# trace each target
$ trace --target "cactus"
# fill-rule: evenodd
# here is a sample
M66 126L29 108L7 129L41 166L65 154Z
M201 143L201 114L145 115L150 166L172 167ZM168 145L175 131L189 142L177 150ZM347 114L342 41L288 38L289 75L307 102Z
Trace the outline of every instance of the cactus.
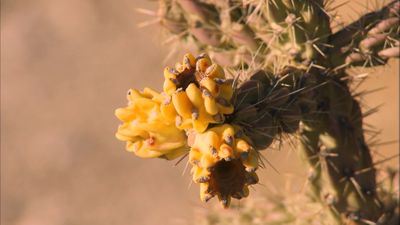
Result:
M399 6L398 2L394 1L380 10L367 14L334 34L330 28L331 18L328 5L330 1L316 0L293 1L289 0L247 0L217 1L197 0L193 1L181 0L160 0L159 13L161 24L181 41L194 43L200 51L208 52L219 63L224 66L240 66L243 62L250 66L271 70L278 70L289 65L293 65L299 68L314 66L327 68L346 67L353 65L368 65L383 64L390 58L399 56L399 28L398 24Z
M299 144L298 153L309 168L309 196L313 205L319 205L327 216L322 218L326 224L397 224L399 219L398 200L392 191L378 185L375 164L364 136L363 125L363 114L358 100L349 87L352 80L346 69L359 66L370 67L385 65L388 59L399 57L399 18L400 2L393 1L381 9L367 14L351 24L337 31L333 31L330 1L318 0L189 0L159 0L159 10L157 14L162 25L177 41L196 45L199 51L207 53L196 57L190 54L185 55L182 62L164 70L164 85L162 94L147 89L128 98L130 102L128 108L116 110L116 115L123 123L117 133L117 138L128 142L127 149L142 157L173 159L188 154L194 182L200 184L200 200L207 201L216 195L225 208L229 206L232 198L240 199L249 195L248 186L259 182L255 169L262 165L261 153L282 136L291 135L297 137ZM233 79L228 79L223 69L234 74ZM297 213L285 212L291 219ZM277 224L294 222L290 219ZM142 108L136 104L144 104Z
M237 66L243 62L249 64L255 63L261 65L263 69L275 69L277 63L283 66L289 65L306 66L318 57L331 32L329 25L329 16L322 10L322 1L213 1L161 0L160 6L161 23L174 34L178 35L182 39L194 42L201 51L207 52L221 64L225 66Z

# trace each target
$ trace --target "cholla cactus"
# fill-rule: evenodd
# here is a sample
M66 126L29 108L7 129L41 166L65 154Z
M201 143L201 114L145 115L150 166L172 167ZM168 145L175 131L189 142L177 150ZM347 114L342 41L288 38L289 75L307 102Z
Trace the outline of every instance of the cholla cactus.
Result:
M232 0L226 1L204 0L160 0L159 15L161 23L170 33L182 42L192 42L202 51L208 52L223 66L239 66L243 63L275 71L290 65L300 68L314 67L335 68L344 68L351 65L369 65L384 64L388 58L399 56L399 35L398 18L399 4L394 1L379 11L368 14L341 30L333 34L331 28L332 19L329 13L333 0L303 0L299 1L287 0Z
M243 61L249 64L254 63L262 64L264 68L275 68L277 63L284 65L308 65L320 55L320 49L324 49L330 31L328 15L323 10L322 0L303 1L277 0L271 1L246 0L240 1L211 1L165 0L160 0L160 13L162 24L172 33L178 35L181 39L193 41L203 51L207 51L221 63L225 65L239 65Z
M190 54L185 55L182 63L177 63L174 68L167 67L164 72L165 81L162 95L147 89L136 98L146 100L144 108L130 107L115 113L125 123L120 127L117 137L128 142L128 149L133 149L137 155L144 157L161 157L172 159L187 152L192 166L193 180L200 185L200 198L206 201L214 196L218 197L224 207L228 207L231 198L242 198L248 196L248 186L259 182L255 170L261 162L260 157L261 151L269 147L274 140L286 135L295 135L299 141L299 154L309 167L309 195L313 204L321 207L327 224L394 224L398 222L398 202L393 194L382 195L376 180L377 171L364 136L362 120L363 115L358 101L349 88L352 77L345 72L350 67L384 65L388 59L399 56L399 18L400 2L394 1L377 11L368 14L346 27L334 33L331 29L332 19L329 14L331 1L313 0L159 0L160 4L158 15L161 23L177 41L193 43L199 50L210 54L211 59L205 53L196 58ZM234 80L226 79L223 68L237 75ZM159 147L150 147L154 140L159 140ZM211 58L218 62L222 67L212 62ZM160 124L152 122L159 117ZM147 127L135 121L148 123Z

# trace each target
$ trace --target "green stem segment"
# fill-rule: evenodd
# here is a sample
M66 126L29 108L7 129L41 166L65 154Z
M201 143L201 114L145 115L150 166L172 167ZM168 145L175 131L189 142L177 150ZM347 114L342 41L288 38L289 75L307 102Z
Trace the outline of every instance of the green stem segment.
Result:
M337 224L372 224L387 224L386 218L393 213L393 208L386 208L377 195L377 188L375 170L370 151L363 136L362 115L359 104L351 95L346 83L329 78L329 83L323 88L316 90L318 108L316 112L305 116L299 129L300 143L299 152L309 165L312 172L309 177L311 190L313 197L324 204ZM320 75L320 81L325 80L324 75Z
M309 185L312 198L321 204L329 213L331 217L330 224L387 224L387 218L391 218L394 209L383 202L378 195L376 180L376 173L370 150L365 141L363 132L362 121L363 116L358 102L353 98L346 82L341 81L338 77L347 76L343 74L336 74L330 75L315 69L309 73L293 68L288 68L276 76L266 73L258 72L239 87L235 104L236 113L233 117L232 123L242 126L246 134L260 150L269 146L277 135L284 133L292 133L299 129L299 153L309 167ZM276 127L279 129L270 129Z

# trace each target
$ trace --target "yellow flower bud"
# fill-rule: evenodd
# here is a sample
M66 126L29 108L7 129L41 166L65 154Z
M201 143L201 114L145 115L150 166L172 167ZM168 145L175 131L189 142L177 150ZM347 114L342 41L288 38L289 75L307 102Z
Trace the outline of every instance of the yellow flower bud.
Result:
M255 171L258 167L258 153L252 148L250 143L246 141L247 137L236 137L240 134L239 129L228 124L224 124L207 130L203 133L196 133L194 142L189 153L189 161L193 167L191 171L193 176L193 181L200 184L200 199L205 202L215 196L217 196L223 207L228 207L232 198L240 199L248 196L249 192L248 186L258 183L258 178Z
M158 158L174 159L188 152L188 147L186 143L186 136L184 132L175 127L175 108L166 107L162 102L165 101L165 97L150 88L145 88L142 93L136 90L128 90L128 106L124 108L120 108L115 111L116 117L123 122L119 127L115 137L122 141L126 141L126 149L131 152L142 158Z
M188 129L193 128L198 132L204 132L210 123L219 123L223 122L224 115L233 114L233 107L231 100L233 93L232 80L225 79L225 75L222 67L212 62L208 55L204 54L196 58L190 54L186 54L183 58L182 62L176 63L175 68L166 67L164 71L164 83L163 87L164 93L170 96L176 112L179 117L176 122L179 129ZM162 109L163 113L167 111L168 118L173 116L172 110Z

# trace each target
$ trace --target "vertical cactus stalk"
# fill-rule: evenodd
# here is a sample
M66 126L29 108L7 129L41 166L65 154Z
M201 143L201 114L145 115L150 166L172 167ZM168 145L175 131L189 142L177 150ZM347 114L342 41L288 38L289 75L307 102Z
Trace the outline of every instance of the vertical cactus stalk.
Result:
M309 178L314 197L324 204L338 224L357 224L374 224L378 222L385 224L382 218L391 213L393 209L385 209L377 194L377 187L375 179L375 170L370 151L365 142L362 125L362 115L359 104L352 96L349 91L346 83L334 79L322 89L317 90L318 102L318 112L310 117L307 121L303 120L299 131L301 143L300 151L312 169Z

